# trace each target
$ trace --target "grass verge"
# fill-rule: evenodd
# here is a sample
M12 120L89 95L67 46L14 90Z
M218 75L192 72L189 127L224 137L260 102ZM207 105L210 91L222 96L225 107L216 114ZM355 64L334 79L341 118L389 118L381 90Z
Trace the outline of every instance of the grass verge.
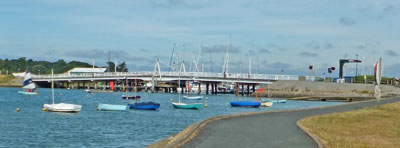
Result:
M344 147L349 148L375 148L400 147L400 103L394 103L376 107L371 107L353 111L337 113L310 117L301 120L299 123L318 139L324 147L333 148L340 148Z
M0 75L0 83L4 83L9 82L9 81L14 79L15 77L13 75L9 75L5 76L6 75Z

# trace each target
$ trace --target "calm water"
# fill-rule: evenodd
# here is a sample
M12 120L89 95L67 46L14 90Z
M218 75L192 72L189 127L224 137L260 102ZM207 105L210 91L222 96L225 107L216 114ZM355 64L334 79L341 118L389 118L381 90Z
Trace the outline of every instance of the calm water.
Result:
M337 102L289 101L286 103L276 104L272 107L268 108L234 108L230 106L229 102L237 98L232 95L228 95L208 96L208 108L203 108L199 110L194 110L174 109L171 104L170 99L177 99L178 94L162 94L138 93L142 97L141 101L154 101L161 104L160 111L147 111L131 110L127 112L101 112L96 110L98 103L121 104L125 104L129 102L121 98L122 93L100 93L89 95L81 90L66 90L56 89L56 103L62 101L68 103L79 104L83 106L81 112L76 114L43 112L42 109L44 103L51 103L51 89L38 89L41 95L35 96L24 96L17 93L18 88L0 88L0 147L83 147L144 147L180 131L192 124L207 118L215 116L235 113L274 110L284 110L341 104ZM244 100L254 100L254 98L248 98L240 97ZM182 100L184 102L197 102L197 101ZM16 108L21 108L21 112L16 112Z

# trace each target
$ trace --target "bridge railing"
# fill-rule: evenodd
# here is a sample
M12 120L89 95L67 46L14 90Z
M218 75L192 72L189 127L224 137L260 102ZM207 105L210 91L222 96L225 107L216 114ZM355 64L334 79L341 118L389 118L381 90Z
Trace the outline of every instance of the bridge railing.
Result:
M54 78L87 78L110 77L139 77L143 76L150 77L154 75L154 77L160 77L160 73L162 78L163 77L177 77L181 76L182 77L205 78L216 78L221 79L219 78L240 79L247 79L270 80L297 80L299 79L297 75L283 75L261 74L247 74L233 73L225 74L221 73L205 72L163 72L159 73L159 72L146 71L143 71L139 72L115 72L95 73L91 73L69 74L56 74L55 73ZM51 79L51 75L32 75L33 78L40 79Z

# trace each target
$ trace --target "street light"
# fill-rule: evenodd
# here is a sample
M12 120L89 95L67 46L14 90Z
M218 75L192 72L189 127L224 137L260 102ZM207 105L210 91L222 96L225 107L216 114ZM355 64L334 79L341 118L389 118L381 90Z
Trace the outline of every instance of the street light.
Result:
M356 71L355 76L357 76L357 66L358 64L356 62ZM356 54L356 60L358 60L358 54Z
M40 69L38 69L38 74L40 77Z

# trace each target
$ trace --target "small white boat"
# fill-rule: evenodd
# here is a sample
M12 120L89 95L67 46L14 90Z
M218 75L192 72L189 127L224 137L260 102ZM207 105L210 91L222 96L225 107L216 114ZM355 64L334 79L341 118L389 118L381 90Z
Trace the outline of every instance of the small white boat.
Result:
M191 100L198 100L203 99L203 96L191 96L185 95L187 96L183 96L183 98Z
M80 112L82 107L81 105L70 104L66 103L59 103L55 104L54 101L54 90L53 69L52 70L52 75L51 79L52 85L51 84L52 96L52 104L44 104L44 109L45 111L58 112Z
M273 104L273 102L261 102L261 107L271 107Z
M55 112L80 112L82 107L81 105L70 104L64 103L60 103L56 104L44 104L44 108L48 111Z

